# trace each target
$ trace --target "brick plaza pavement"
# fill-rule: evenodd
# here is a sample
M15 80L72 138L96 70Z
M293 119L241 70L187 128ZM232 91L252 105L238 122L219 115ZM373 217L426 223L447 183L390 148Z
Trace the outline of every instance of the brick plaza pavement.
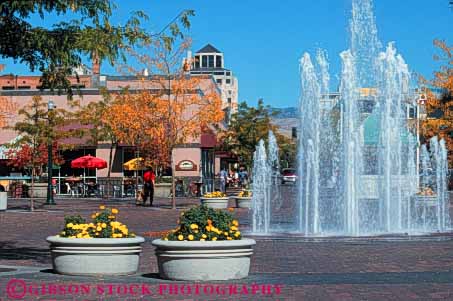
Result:
M152 237L146 237L138 275L123 277L74 277L52 274L48 246L44 239L61 231L64 215L76 213L86 217L98 207L101 201L94 199L57 199L57 206L47 207L39 200L36 212L30 213L24 210L27 203L23 200L9 200L9 211L0 213L0 300L13 300L6 292L8 284L27 285L29 289L24 300L96 300L100 299L117 300L320 300L453 300L453 235L441 235L423 238L395 237L368 239L309 239L298 236L272 237L254 237L257 241L252 262L250 277L244 280L213 283L208 284L198 283L171 282L159 279L157 275L157 264L151 244ZM169 199L157 199L153 208L136 207L132 200L112 200L101 203L114 206L120 210L119 219L139 235L172 229L182 209L198 203L195 199L178 199L178 210L169 210ZM65 295L41 295L39 288L49 283L65 285L67 289L71 284L73 290L81 285L95 285L99 290L91 290L88 294L73 291ZM141 293L137 295L122 295L121 289L135 284L143 285ZM242 224L248 224L248 210L240 209L235 212ZM176 296L176 288L181 289L183 284L186 288ZM195 293L195 285L200 286L199 294ZM210 290L220 289L212 294ZM252 294L254 287L256 294Z

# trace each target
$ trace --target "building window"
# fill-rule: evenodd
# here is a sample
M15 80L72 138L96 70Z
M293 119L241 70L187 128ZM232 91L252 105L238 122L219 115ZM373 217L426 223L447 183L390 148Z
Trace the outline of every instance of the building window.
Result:
M229 105L230 103L231 105L232 100L233 99L229 98L227 100Z
M231 75L231 72L226 72L226 75L229 76Z
M208 58L208 67L210 68L214 68L214 57L213 55L209 55Z
M200 68L200 58L199 56L195 56L195 62L194 66L196 69Z
M222 79L218 79L215 81L219 84L222 84Z
M217 55L216 58L216 68L221 68L222 66L222 57L219 55Z
M226 80L227 85L228 84L232 83L231 82L231 81L228 77Z
M19 91L20 90L24 90L31 89L31 86L18 86Z
M202 56L202 68L206 68L208 67L208 63L207 56Z

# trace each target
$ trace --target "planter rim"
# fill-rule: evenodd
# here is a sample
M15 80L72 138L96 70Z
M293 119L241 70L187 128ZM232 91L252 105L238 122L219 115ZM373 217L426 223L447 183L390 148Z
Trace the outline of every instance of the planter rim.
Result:
M156 239L152 241L152 245L157 247L168 248L185 248L183 249L192 248L211 248L216 249L224 247L232 247L251 246L256 244L255 240L247 238L244 238L240 240L211 241L166 241L162 239Z
M46 238L47 242L55 244L60 244L79 245L83 244L84 245L114 245L133 244L142 243L146 241L142 236L137 236L133 238L70 238L54 236L50 236Z
M239 200L250 200L253 198L251 197L233 197Z
M212 198L202 197L199 199L204 200L228 200L231 198L229 197L218 197Z

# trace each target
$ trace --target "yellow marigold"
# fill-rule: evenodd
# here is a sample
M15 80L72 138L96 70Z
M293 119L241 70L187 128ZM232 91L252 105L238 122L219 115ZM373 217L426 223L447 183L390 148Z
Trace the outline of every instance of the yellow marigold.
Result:
M98 231L102 231L102 227L99 226L95 229Z
M198 225L196 224L191 224L190 227L192 230L197 229L198 229Z
M227 237L227 240L232 240L232 237Z
M239 229L235 226L231 226L230 229L234 231L238 230Z
M234 208L230 207L229 206L228 211L233 212L234 210Z
M232 223L234 226L239 226L239 224L237 220L233 220Z
M191 242L194 238L195 237L191 234L190 235L189 233L188 238Z
M71 236L68 238L76 238L76 236Z
M114 219L116 217L112 215L109 215L108 218L110 219Z
M100 205L99 208L100 210L104 210L105 208L105 206L104 205Z
M79 233L75 236L78 238L82 238L83 236L83 234L81 233Z
M239 237L241 233L239 232L241 231L237 231L234 235L235 237Z
M205 241L205 239L203 238L201 238L200 241Z
M166 237L163 239L166 241L168 241L168 238Z
M101 226L102 228L106 228L107 227L106 223L102 223Z
M208 225L208 226L205 227L207 231L211 231L212 227Z
M195 234L199 233L199 230L195 229L197 230L194 230L194 233L197 233Z
M119 210L115 208L114 208L110 211L114 214L118 214Z
M224 235L227 236L229 235L228 232L224 232Z
M97 217L97 215L96 214L92 214L91 217L93 219Z
M74 226L73 223L69 223L65 226L68 228L72 228Z
M217 237L214 237L210 240L215 241L217 240Z
M202 238L206 239L207 237L207 235L206 234L202 234Z
M117 237L121 238L123 236L120 232L118 235L117 233Z
M182 241L184 238L184 236L180 234L179 236L178 234L178 240Z

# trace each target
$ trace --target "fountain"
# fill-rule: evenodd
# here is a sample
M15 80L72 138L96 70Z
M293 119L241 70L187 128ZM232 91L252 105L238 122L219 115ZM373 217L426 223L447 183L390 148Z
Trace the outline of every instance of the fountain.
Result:
M340 54L342 67L338 101L329 107L329 75L326 51L318 51L314 63L309 53L305 53L300 60L301 87L299 137L299 174L298 197L294 205L295 218L292 226L284 231L303 234L307 236L364 236L400 233L415 234L450 230L449 202L447 194L447 152L444 140L439 141L437 137L430 139L429 147L421 146L420 171L417 165L417 140L413 129L408 127L406 117L407 107L415 107L415 96L411 95L409 67L391 42L383 51L378 38L372 0L352 0L351 37L351 48ZM274 171L266 156L265 143L261 141L255 154L253 195L254 209L253 232L264 234L275 232L279 225L272 225L273 207L271 181L263 176L263 172L269 175ZM429 186L433 194L428 195L419 189ZM273 156L275 149L267 156Z

